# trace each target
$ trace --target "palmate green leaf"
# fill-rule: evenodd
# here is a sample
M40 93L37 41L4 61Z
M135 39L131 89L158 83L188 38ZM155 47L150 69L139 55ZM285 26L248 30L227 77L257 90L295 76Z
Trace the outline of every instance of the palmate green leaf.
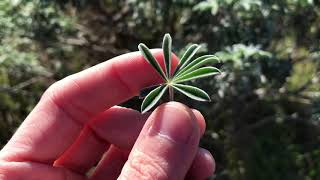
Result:
M176 69L174 74L178 74L177 73L179 70L184 68L192 58L197 51L202 47L196 44L194 44L190 46L183 55Z
M141 99L145 97L153 90L159 86L160 85L154 85L152 86L151 86L144 88L141 90L140 89L139 98Z
M200 101L211 101L209 96L206 92L199 88L192 86L179 84L175 84L174 83L173 88L187 96L191 98L192 99Z
M168 33L166 34L165 35L163 39L162 50L163 48L164 58L165 63L166 75L167 79L170 79L171 65L171 51L172 41L171 37Z
M140 51L144 57L160 75L163 79L165 81L163 85L157 86L147 87L140 92L140 98L146 97L145 98L142 103L141 108L141 112L144 113L148 111L155 106L167 90L169 89L170 100L173 100L174 90L178 91L187 96L195 100L202 101L210 101L210 97L206 92L199 88L188 85L183 85L179 83L195 79L202 78L222 73L220 71L220 70L214 67L199 67L206 65L210 63L215 63L220 62L216 56L212 55L206 55L199 57L192 61L191 61L193 57L200 48L200 46L196 44L190 45L183 55L177 67L174 71L173 75L171 74L172 56L172 40L170 34L165 34L163 39L162 46L164 57L165 68L163 70L146 45L141 43L138 47Z
M143 101L141 107L141 112L144 113L151 109L160 99L163 96L167 89L168 88L167 85L162 85L158 87L150 92Z
M222 73L221 72L220 70L214 67L203 67L188 73L175 78L173 80L174 83L178 83L188 81L190 80L202 78L218 74Z
M138 46L139 51L140 51L146 60L151 64L164 80L166 80L167 79L161 67L157 61L153 56L149 49L145 44L141 43Z
M177 77L183 74L185 74L194 70L202 66L210 63L211 64L215 63L219 63L220 61L218 57L214 55L203 55L205 56L198 57L198 58L194 60L178 72L177 73L176 75Z

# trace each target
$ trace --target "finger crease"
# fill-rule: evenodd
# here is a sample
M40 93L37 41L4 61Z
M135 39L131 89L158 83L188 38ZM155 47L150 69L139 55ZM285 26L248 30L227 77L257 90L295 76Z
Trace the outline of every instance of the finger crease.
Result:
M56 101L58 100L55 100L55 95L53 94L56 94L52 92L49 98L49 99L59 110L61 112L67 116L68 118L69 119L79 126L80 127L82 128L84 126L84 122L83 124L80 120L76 120L76 119L72 114L65 110L65 108Z
M136 156L129 160L130 167L135 171L141 175L144 175L148 177L149 178L153 178L160 177L166 179L168 179L167 174L165 169L164 169L167 164L163 161L154 157L152 157L148 154L136 148L132 154ZM154 174L152 174L156 172L158 173Z
M100 142L104 143L108 143L108 141L98 134L90 124L89 124L85 127L87 127L90 133L92 133L92 134L96 140L98 140Z
M71 107L72 106L77 110L85 114L89 120L90 117L93 117L94 113L87 111L86 108L84 108L79 105L77 105L72 102L70 102ZM72 78L70 78L71 83L72 83L76 86L77 86L80 91L82 89L78 82L77 83L76 79Z
M130 86L128 84L122 77L119 73L118 69L115 63L112 63L112 68L110 69L112 69L114 74L121 84L126 88L129 93L134 95L136 94L136 90L134 89Z

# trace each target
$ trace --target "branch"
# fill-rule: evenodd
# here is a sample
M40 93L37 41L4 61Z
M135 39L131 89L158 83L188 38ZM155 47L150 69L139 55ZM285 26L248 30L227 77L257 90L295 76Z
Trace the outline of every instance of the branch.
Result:
M40 78L40 76L31 78L27 80L16 85L9 87L11 86L5 86L7 85L0 86L0 92L3 92L16 93L21 90L37 82L42 79L46 79L51 77L51 75L49 76L44 76L46 77L41 76Z

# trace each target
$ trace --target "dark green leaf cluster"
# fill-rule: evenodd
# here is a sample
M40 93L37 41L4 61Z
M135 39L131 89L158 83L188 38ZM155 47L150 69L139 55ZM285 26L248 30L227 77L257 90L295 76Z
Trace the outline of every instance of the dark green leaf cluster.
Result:
M196 79L212 76L221 73L219 69L211 66L205 67L200 67L211 63L216 63L220 61L216 56L212 55L206 55L199 57L192 61L193 57L200 48L200 46L196 44L191 45L186 51L180 60L175 70L171 72L172 51L171 53L172 40L170 34L165 34L162 46L164 58L165 66L165 73L163 70L146 45L141 43L138 47L140 51L144 57L152 66L159 74L163 79L165 83L161 84L156 88L149 93L145 98L141 106L141 111L143 113L149 110L158 102L169 88L170 100L173 100L173 90L176 90L189 97L195 100L202 101L210 101L210 96L203 90L193 86L180 84L180 83Z

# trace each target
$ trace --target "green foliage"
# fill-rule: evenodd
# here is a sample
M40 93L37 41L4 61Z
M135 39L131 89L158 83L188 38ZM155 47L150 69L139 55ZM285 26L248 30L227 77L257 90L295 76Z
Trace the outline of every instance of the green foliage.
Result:
M139 42L144 42L151 47L156 47L161 43L163 32L170 32L176 45L171 49L181 57L190 46L183 47L187 44L201 43L201 48L189 65L185 65L184 70L174 74L180 76L193 72L205 64L217 62L215 56L202 56L219 51L216 55L224 63L216 65L224 73L211 79L197 80L195 84L207 90L212 103L202 103L184 98L184 94L193 95L192 90L187 86L174 86L183 95L177 94L175 99L200 110L206 118L207 130L200 144L212 152L217 162L217 174L209 179L222 180L240 180L244 179L277 180L319 180L320 156L318 151L320 142L320 63L319 28L320 18L320 2L316 0L198 0L157 1L153 0L123 0L119 1L105 0L54 1L44 0L27 1L23 0L1 0L0 5L0 144L4 144L40 98L43 91L53 82L80 70L126 52L135 51ZM122 105L140 109L141 99L135 98ZM191 63L195 69L190 69ZM169 72L167 68L164 74Z
M260 50L260 48L256 46L251 45L247 46L243 44L236 44L231 47L227 47L226 46L225 51L217 52L216 55L217 56L221 59L222 62L227 62L231 61L236 68L242 68L245 64L250 65L250 62L245 62L250 58L262 58L267 57L265 58L269 58L273 55L271 53L266 51Z
M55 72L60 70L52 67L60 61L60 56L55 52L60 51L59 54L66 51L61 49L67 46L62 42L61 34L65 37L72 33L72 18L67 16L52 3L44 3L39 0L33 1L17 0L13 1L9 0L2 0L0 3L0 115L0 141L2 146L6 142L27 114L34 106L39 99L44 90L49 86L49 84L55 81L54 77L58 74Z

